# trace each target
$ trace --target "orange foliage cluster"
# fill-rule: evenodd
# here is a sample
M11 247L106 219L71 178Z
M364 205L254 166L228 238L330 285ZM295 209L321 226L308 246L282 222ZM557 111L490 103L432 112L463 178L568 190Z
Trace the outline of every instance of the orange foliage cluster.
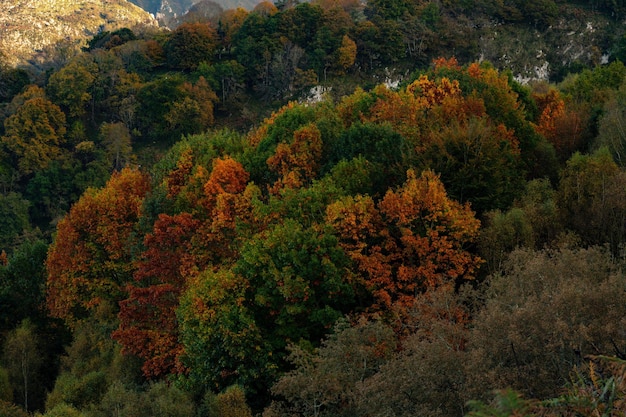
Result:
M308 125L294 132L294 138L291 144L282 143L278 144L275 154L268 158L267 164L270 169L278 173L281 177L270 190L273 194L278 194L282 189L289 188L299 188L307 184L317 176L320 161L322 154L322 145L321 134L318 128L314 125Z
M372 307L374 311L392 310L401 316L406 314L412 308L419 293L452 283L457 278L472 279L481 261L465 248L478 236L479 222L469 208L449 199L439 178L432 171L426 171L418 178L413 171L409 171L407 183L397 191L389 191L377 206L370 197L349 198L330 205L327 211L327 220L335 229L342 239L342 245L356 264L366 283L376 299L376 304Z
M534 94L533 97L537 105L541 112L536 127L537 132L541 134L554 146L557 153L562 159L566 159L574 152L581 147L584 140L585 123L583 121L584 116L581 112L571 108L567 105L565 100L557 90L552 89L544 94Z

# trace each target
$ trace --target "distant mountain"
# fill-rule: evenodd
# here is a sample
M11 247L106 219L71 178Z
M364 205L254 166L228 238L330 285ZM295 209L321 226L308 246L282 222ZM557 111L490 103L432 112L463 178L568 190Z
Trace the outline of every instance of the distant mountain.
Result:
M139 7L125 0L3 0L0 9L0 64L16 67L16 66L43 69L70 55L84 45L86 40L102 31L111 31L122 28L154 27L158 25L154 17Z
M251 11L261 0L159 0L129 0L133 3L152 14L156 17L160 24L170 27L175 26L185 19L182 17L189 12L196 14L201 13L205 10L213 11L217 8L220 10L234 9L240 7Z

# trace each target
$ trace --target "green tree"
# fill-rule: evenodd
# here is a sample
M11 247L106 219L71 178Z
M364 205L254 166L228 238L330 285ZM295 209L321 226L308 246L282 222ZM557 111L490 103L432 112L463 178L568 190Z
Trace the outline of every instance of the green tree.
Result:
M92 99L94 83L98 69L96 64L89 55L85 54L77 57L58 71L52 74L49 80L46 88L46 92L55 103L62 106L68 111L68 115L72 118L78 118L84 115L86 111L86 106Z
M44 263L47 253L47 245L41 241L25 241L13 251L6 266L0 266L0 302L3 306L0 316L0 329L4 332L14 328L23 320L29 318L40 323L44 322L47 314L45 310L45 272Z
M595 147L607 147L616 162L622 167L626 166L626 112L624 108L626 104L626 84L625 82L617 92L605 102L603 110L603 115L599 122L598 129L598 135L595 141Z
M18 401L23 405L26 410L30 410L29 397L37 390L43 388L36 385L36 376L39 369L42 364L42 358L38 340L35 328L29 320L24 320L19 327L9 333L4 344L3 359L4 366L7 370L18 395Z
M623 228L624 216L626 212L626 197L622 189L626 176L622 173L605 147L590 155L574 154L562 172L561 179L557 193L557 202L562 221L565 226L580 236L586 244L609 244L616 254L625 239Z
M132 158L132 153L131 136L125 124L119 122L117 123L103 123L100 128L100 135L102 143L106 150L107 158L111 163L112 169L118 171L127 166Z
M196 69L201 62L211 62L217 46L217 31L207 22L203 23L184 23L174 30L167 40L164 46L167 61L169 66L176 69L187 70L191 70Z
M0 248L8 251L12 251L16 247L20 237L30 229L30 220L28 214L30 203L19 194L14 192L6 194L0 194Z
M207 270L200 274L189 283L186 291L182 296L177 314L180 325L180 337L184 347L183 364L190 370L184 381L194 391L219 391L234 384L244 386L247 392L252 392L269 383L276 376L276 370L272 363L272 350L262 333L250 309L245 301L250 284L244 278L228 270L221 270L214 272Z
M0 68L0 103L6 103L11 101L13 97L21 92L23 88L30 83L30 77L25 70L16 68Z
M278 355L289 342L297 343L301 340L316 342L320 340L330 326L353 306L354 294L350 277L346 272L349 262L338 241L328 230L318 230L314 227L306 229L293 220L285 220L283 224L274 226L248 242L242 249L234 271L246 278L250 285L248 298L251 310L268 343L272 345Z

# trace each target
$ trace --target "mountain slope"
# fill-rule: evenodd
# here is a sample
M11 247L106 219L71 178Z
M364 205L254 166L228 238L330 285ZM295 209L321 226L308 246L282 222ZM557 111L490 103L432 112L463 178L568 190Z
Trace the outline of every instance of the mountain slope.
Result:
M125 0L3 0L3 6L0 10L0 61L9 66L34 67L39 70L51 60L59 59L84 45L85 40L102 31L111 31L124 27L157 26L156 20L147 12Z

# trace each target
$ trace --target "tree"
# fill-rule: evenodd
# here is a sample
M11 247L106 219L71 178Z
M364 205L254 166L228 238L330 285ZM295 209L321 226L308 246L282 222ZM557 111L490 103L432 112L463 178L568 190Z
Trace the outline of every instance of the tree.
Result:
M445 126L431 133L429 140L431 143L427 150L419 158L425 166L439 173L448 193L453 198L463 203L470 202L474 210L479 213L492 209L507 209L523 188L523 178L524 174L520 156L519 143L513 132L501 124L493 126L486 117L480 118L471 118L466 122L460 117L454 118L443 125Z
M381 366L392 357L397 346L397 339L391 328L380 321L361 321L351 325L345 320L340 320L334 327L332 333L324 339L320 347L312 352L296 345L290 345L288 359L292 364L294 369L282 375L271 389L276 399L265 412L270 415L343 416L354 415L361 411L360 406L365 399L359 385L380 371Z
M607 149L603 148L590 155L573 154L564 169L557 193L557 202L561 218L565 226L580 236L586 244L601 244L608 243L613 251L618 251L625 238L623 231L623 223L626 210L626 197L622 189L626 177L620 170Z
M329 230L314 226L306 229L294 220L286 219L283 223L272 226L244 244L234 270L250 283L246 298L250 309L266 341L273 349L278 360L289 342L296 343L303 341L317 343L337 319L350 310L354 304L354 289L351 274L347 271L348 259Z
M176 69L187 70L193 70L203 61L211 62L217 45L217 31L208 23L184 23L173 31L167 40L164 47L167 61L169 66Z
M19 387L20 399L26 410L29 410L29 394L33 394L35 377L42 362L35 328L29 320L24 320L19 327L12 331L8 336L4 344L3 362L15 387Z
M252 411L246 402L245 391L241 386L233 385L222 392L216 395L211 392L207 393L203 401L203 406L205 407L207 417L252 417Z
M172 102L168 112L164 117L170 130L180 135L201 133L214 123L214 104L218 99L214 91L212 90L204 77L202 77L193 85L185 82L180 88L182 95L181 99Z
M291 144L287 144L282 142L278 144L274 155L267 159L268 168L277 172L280 177L272 188L272 192L277 193L283 188L297 188L308 185L318 175L322 154L322 145L321 134L318 128L313 125L308 125L294 132L294 138Z
M272 363L271 350L246 302L249 285L246 279L228 270L221 269L216 272L205 270L190 281L187 289L181 298L177 316L180 324L181 338L184 348L183 363L189 370L186 379L191 388L201 391L213 390L217 392L234 384L242 385L248 392L252 392L268 383L274 378L276 370Z
M344 35L342 39L341 45L337 52L338 53L337 62L338 66L342 71L346 71L353 66L356 60L357 52L357 46L355 42L348 36Z
M161 214L154 225L152 233L147 234L144 239L145 250L140 257L134 276L135 283L127 285L128 298L120 302L119 327L112 335L124 348L123 353L136 355L145 361L142 368L145 377L161 377L168 374L183 371L178 359L183 351L178 339L178 325L175 313L179 303L179 298L186 286L186 280L191 272L197 267L192 256L190 241L200 222L186 212L173 216Z
M128 165L132 157L132 153L131 136L125 124L120 122L116 123L103 123L100 128L100 136L113 170L118 171L122 169Z
M30 203L19 194L14 192L6 194L0 194L0 247L4 250L10 251L17 245L20 236L30 229L30 223L28 213Z
M24 319L31 318L36 324L40 324L46 316L45 305L45 271L44 264L47 252L47 245L42 241L25 241L15 249L7 260L7 264L0 266L0 302L4 307L0 315L0 331L7 331L14 328Z
M381 201L377 204L368 196L347 197L327 207L327 222L334 228L340 239L341 245L352 260L366 287L375 299L370 311L381 311L393 317L404 317L415 302L417 294L442 286L448 286L459 280L473 279L482 260L469 251L468 247L478 236L479 223L468 205L462 205L448 197L439 177L431 171L425 171L418 177L411 169L405 184L396 191L389 190Z
M470 339L471 355L466 363L472 379L471 394L476 398L493 388L510 387L532 398L544 399L559 395L563 387L570 379L572 369L583 365L588 355L623 355L626 350L626 339L619 329L624 321L625 294L617 288L624 286L625 276L608 251L597 247L585 249L563 247L553 250L536 251L528 249L520 249L513 252L501 273L491 276L487 290L485 306L476 317Z
M61 69L51 75L46 90L48 94L55 103L62 106L68 111L68 115L72 118L78 118L84 115L86 111L86 105L91 102L93 96L94 84L98 70L97 65L89 55L84 54L79 56L66 65Z
M604 113L599 122L598 131L598 136L595 141L595 147L607 147L611 153L615 161L623 168L626 164L626 114L622 105L626 102L626 84L623 84L619 91L604 104Z
M226 61L221 61L211 65L205 63L201 63L198 68L198 72L202 74L207 80L215 91L219 93L221 104L223 106L227 103L235 98L243 89L245 68L235 60L230 60Z
M221 44L226 54L230 54L234 38L236 34L241 27L248 16L248 11L241 7L237 7L236 9L225 10L220 17L219 21L218 30L217 32L219 36Z
M83 319L100 305L110 303L116 304L124 298L125 286L131 279L134 268L132 261L133 246L138 243L135 230L140 213L143 200L151 185L146 175L137 170L124 169L118 173L114 173L103 189L89 189L71 209L67 216L58 223L56 237L50 248L46 264L48 272L47 287L47 303L52 316L60 318L72 325Z
M0 138L2 143L16 159L21 174L29 174L45 168L53 161L62 157L66 131L66 120L64 114L59 107L45 98L43 92L40 88L32 86L24 94L25 101L18 108L15 113L4 120L5 135Z
M20 93L24 87L30 84L30 77L25 70L16 68L11 69L9 68L0 68L0 103L10 102L14 96Z

